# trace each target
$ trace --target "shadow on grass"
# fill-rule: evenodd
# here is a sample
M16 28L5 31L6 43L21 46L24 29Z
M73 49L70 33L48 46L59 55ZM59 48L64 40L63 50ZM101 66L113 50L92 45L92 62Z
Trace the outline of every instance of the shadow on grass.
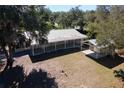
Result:
M41 61L53 58L65 55L76 52L79 52L81 50L78 48L74 48L70 49L65 49L52 52L39 55L35 56L30 56L31 59L33 63L40 61Z
M0 77L0 85L1 83L2 87L7 88L56 88L58 87L56 81L55 83L55 78L53 78L46 72L40 69L38 70L40 71L38 71L34 69L33 68L32 72L28 73L30 74L26 76L24 73L23 68L24 67L17 66L15 67L14 67L8 70L1 76Z
M124 87L124 70L120 69L121 70L114 70L114 72L113 72L115 76L116 77L120 79L121 79L121 81L123 84Z
M97 59L94 58L87 55L89 57L95 61L96 62L110 69L111 69L123 63L124 63L124 58L120 57L116 55L114 58L111 56L107 56Z

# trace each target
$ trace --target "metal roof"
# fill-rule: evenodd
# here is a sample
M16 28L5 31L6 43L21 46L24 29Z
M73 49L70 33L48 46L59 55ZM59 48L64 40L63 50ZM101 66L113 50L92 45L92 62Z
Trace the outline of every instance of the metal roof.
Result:
M69 40L82 39L87 38L87 36L83 34L82 34L76 30L74 29L61 29L59 30L51 30L48 35L48 41L49 43L54 42L62 41Z
M97 39L90 39L89 42L93 45L100 49L101 48L105 48L109 46L107 45L103 45L99 46L96 40Z
M96 41L96 39L90 39L89 42L94 45L97 46L98 45Z

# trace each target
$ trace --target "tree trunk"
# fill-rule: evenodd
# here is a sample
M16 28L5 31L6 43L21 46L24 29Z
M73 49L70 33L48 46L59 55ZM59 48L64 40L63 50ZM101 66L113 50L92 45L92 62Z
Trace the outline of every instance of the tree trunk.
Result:
M4 51L7 61L7 63L3 72L5 72L7 69L12 68L13 60L12 52L12 48L11 45L6 46L9 48L7 50L5 46L2 47L2 48Z

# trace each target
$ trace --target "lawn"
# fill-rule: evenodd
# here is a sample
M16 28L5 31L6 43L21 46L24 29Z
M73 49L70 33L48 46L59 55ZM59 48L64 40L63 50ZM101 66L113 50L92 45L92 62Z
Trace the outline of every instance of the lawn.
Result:
M59 87L122 87L122 85L118 79L114 77L114 76L113 72L114 68L111 68L111 69L102 65L98 63L94 60L86 56L81 52L77 52L73 53L57 57L52 58L47 60L41 61L32 64L37 68L41 68L45 70L49 73L52 74L53 77L55 77ZM119 66L115 67L116 68L121 69L119 68L120 64Z
M51 55L55 55L51 57L51 58L45 55L46 58L43 58L43 56L38 56L42 58L42 61L38 60L34 62L34 60L31 61L29 56L24 56L16 58L16 59L13 65L13 70L12 69L11 73L14 71L17 72L13 74L8 74L11 76L6 76L7 77L11 77L6 79L9 80L14 77L18 78L17 76L22 76L20 77L24 76L20 74L22 70L18 69L19 68L14 68L17 65L23 65L24 69L24 73L25 71L26 75L29 75L28 78L22 80L27 80L24 82L20 84L22 84L21 86L17 86L18 83L17 82L16 87L56 87L56 86L54 82L54 79L58 86L58 87L67 88L72 88L70 87L77 88L82 88L86 87L95 88L114 87L122 87L122 84L119 79L114 76L113 72L114 70L123 69L124 65L123 63L119 64L116 67L114 64L114 67L110 68L106 65L104 65L110 61L106 59L104 61L103 58L101 62L101 60L96 61L89 57L84 54L80 51L76 52L70 53L67 53L62 55L61 56L59 51L59 56L56 56L55 53L49 54ZM39 68L40 69L42 69L42 71L38 73ZM113 62L111 60L111 63L117 63L113 60ZM34 70L34 69L38 71L32 72L32 69ZM104 64L102 64L102 62L103 60ZM11 87L15 87L13 86L8 86ZM15 76L12 77L12 75L13 75ZM47 77L49 76L50 74L50 77ZM13 79L14 81L16 80L14 79ZM53 82L52 84L50 83ZM16 69L16 71L14 70ZM46 76L47 74L48 76ZM18 80L16 81L18 82ZM11 85L11 82L10 83Z

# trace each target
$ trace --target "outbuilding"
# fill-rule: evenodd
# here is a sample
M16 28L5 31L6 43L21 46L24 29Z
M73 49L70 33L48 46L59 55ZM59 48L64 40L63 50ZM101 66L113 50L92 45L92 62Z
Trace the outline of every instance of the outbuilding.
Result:
M106 51L107 46L99 46L96 40L97 39L90 39L89 42L89 49L94 52L88 55L91 56L97 59L105 56L109 54L111 52L109 51L105 53L102 51Z

